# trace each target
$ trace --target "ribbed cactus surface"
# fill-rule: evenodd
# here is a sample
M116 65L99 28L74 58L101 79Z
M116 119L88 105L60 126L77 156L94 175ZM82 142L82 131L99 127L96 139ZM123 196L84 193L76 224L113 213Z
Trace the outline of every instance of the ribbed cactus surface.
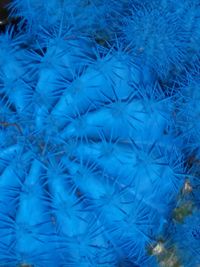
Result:
M46 267L180 267L196 267L200 266L199 191L199 119L200 109L199 84L200 4L198 0L171 1L103 0L48 0L12 0L8 7L10 14L5 28L0 34L0 266L5 267L23 266ZM17 22L11 26L14 17Z

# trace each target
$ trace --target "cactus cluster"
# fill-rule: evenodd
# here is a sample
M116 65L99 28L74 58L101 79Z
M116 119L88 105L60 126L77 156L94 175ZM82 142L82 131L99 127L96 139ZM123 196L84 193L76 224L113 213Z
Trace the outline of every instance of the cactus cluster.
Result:
M196 0L155 0L151 1L141 0L73 0L13 0L8 6L9 13L8 24L0 33L0 254L0 266L5 267L23 266L46 267L180 267L200 267L199 189L200 185L200 141L199 109L200 97L199 89L200 83L199 59L200 35L200 2ZM11 25L14 17L15 25Z

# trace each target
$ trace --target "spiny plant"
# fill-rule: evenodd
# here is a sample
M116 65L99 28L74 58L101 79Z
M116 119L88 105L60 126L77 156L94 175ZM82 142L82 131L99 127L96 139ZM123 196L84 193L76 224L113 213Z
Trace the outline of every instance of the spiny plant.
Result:
M199 133L200 129L198 120L200 112L199 105L199 97L200 99L199 90L199 83L200 85L199 76L199 69L193 73L188 74L184 80L180 83L179 87L181 87L176 97L177 98L176 102L177 110L176 118L177 122L177 128L180 133L183 137L182 137L185 143L186 144L182 146L188 154L193 155L194 151L198 159L199 151Z
M197 63L198 54L193 58L192 65L187 61L192 52L198 53L198 27L199 23L198 6L196 2L161 1L159 5L156 0L151 3L144 1L79 1L50 1L14 0L9 4L10 16L18 17L19 22L16 26L8 25L0 35L0 137L0 266L11 267L15 266L104 267L135 266L139 267L162 266L166 263L172 267L179 266L179 256L172 263L167 257L174 255L176 250L174 245L168 250L158 241L160 236L171 233L171 227L179 223L180 227L187 227L187 217L193 210L185 212L183 203L179 201L179 195L185 187L197 187L192 200L197 206L198 182L198 165L193 163L189 167L189 157L196 151L198 140L192 130L192 141L186 129L193 121L184 108L193 105L193 84L199 81L188 74L188 69ZM174 239L181 251L180 236L178 230ZM193 19L196 23L195 32L189 31ZM164 81L169 78L169 82L166 87ZM197 104L194 114L199 113ZM199 261L198 252L195 263Z
M180 265L178 266L199 266L200 258L199 260L200 255L199 246L199 233L200 235L199 226L199 208L194 208L192 212L189 215L185 216L184 221L182 222L176 222L174 226L173 233L173 237L172 241L176 244L176 250L175 254L179 259Z
M184 70L188 63L194 61L199 57L198 45L197 47L199 36L199 21L197 17L199 13L199 5L198 1L164 1L151 1L151 4L144 4L142 6L134 6L129 15L124 18L121 28L120 36L122 40L127 46L131 47L131 51L134 56L140 58L141 64L146 65L153 69L161 79L167 78L168 80L173 78L173 73L177 72L180 73Z

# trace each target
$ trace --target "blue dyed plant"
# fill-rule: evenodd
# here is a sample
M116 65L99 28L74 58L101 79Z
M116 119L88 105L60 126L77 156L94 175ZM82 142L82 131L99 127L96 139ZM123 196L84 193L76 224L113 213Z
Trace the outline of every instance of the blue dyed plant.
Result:
M195 222L191 229L188 215L199 216L192 212L199 209L199 176L198 121L199 108L198 90L199 78L194 76L194 71L198 74L199 8L197 1L136 1L100 1L96 0L56 1L14 0L9 4L10 16L19 18L16 26L8 25L0 35L0 223L0 266L11 267L17 266L82 267L120 267L133 266L137 267L162 266L176 267L189 262L190 250L186 258L179 255L192 241L196 250L198 246L193 241L198 235L198 226ZM184 229L195 234L188 234L181 244L181 234ZM198 250L192 266L199 263ZM195 153L195 160L190 160Z

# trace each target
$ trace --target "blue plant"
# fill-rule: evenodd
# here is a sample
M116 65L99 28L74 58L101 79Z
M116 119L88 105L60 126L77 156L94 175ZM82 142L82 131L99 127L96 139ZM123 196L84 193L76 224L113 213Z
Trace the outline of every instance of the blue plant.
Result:
M176 118L177 122L177 128L179 132L182 136L183 141L184 139L184 144L182 144L182 148L185 148L186 152L191 155L195 150L198 156L199 154L199 137L200 131L198 119L200 113L199 104L199 86L200 82L198 77L199 71L195 72L196 73L189 74L185 80L180 86L180 90L178 93L176 102L177 110Z
M176 231L174 235L175 240L180 257L184 266L198 266L200 259L200 250L199 243L200 235L199 214L199 210L195 210L192 215L186 218L182 224L177 224L176 227Z
M161 8L153 6L141 9L133 9L130 16L124 18L124 22L122 28L123 38L125 43L130 46L133 54L141 59L141 64L146 65L153 69L161 78L165 77L174 67L179 68L183 68L182 64L185 56L185 50L187 46L187 32L183 26L178 14L170 9L170 4L163 7L161 3Z
M173 238L182 255L188 245L191 249L182 257L187 266L193 266L200 260L197 241L199 234L198 223L198 211L184 220L184 224L178 224L174 215L179 209L180 197L199 206L199 163L199 127L198 123L199 109L198 77L194 77L194 70L199 74L197 65L199 54L199 8L198 1L146 1L129 0L121 1L89 0L63 1L13 0L10 4L10 16L20 17L17 26L9 26L0 35L0 130L0 266L10 267L17 266L87 267L164 266L160 260L167 250L158 238L166 233L171 234L171 224L177 229ZM189 260L194 248L195 258L190 265ZM183 243L180 236L184 230L185 236ZM190 159L195 153L195 159L191 164Z

